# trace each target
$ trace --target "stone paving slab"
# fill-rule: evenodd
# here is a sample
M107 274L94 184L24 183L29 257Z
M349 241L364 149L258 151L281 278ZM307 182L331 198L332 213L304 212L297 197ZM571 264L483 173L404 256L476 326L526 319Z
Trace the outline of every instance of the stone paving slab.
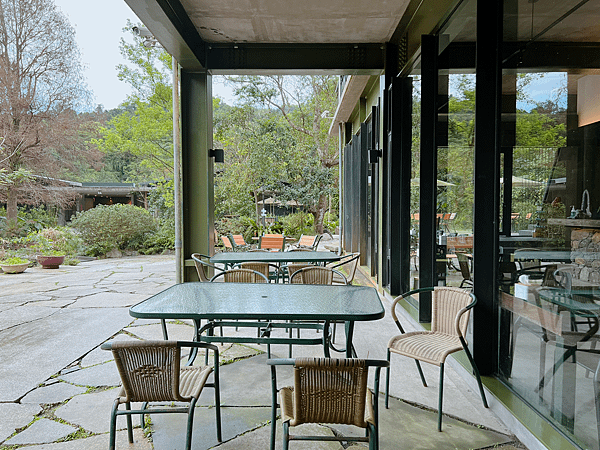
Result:
M58 408L55 412L56 417L80 426L86 430L96 434L109 432L110 416L113 404L120 391L120 388L116 388L89 394L79 395L75 396L64 405ZM126 418L123 416L117 418L117 428L122 429L126 427Z
M51 308L29 305L22 305L0 312L0 331L9 329L24 322L34 322L52 315L57 311Z
M88 367L107 362L113 360L112 352L103 350L98 346L86 355L82 359L80 364L82 368ZM130 340L133 338L127 334L120 333L110 339L112 341L123 341Z
M73 307L82 308L100 308L129 307L147 298L147 296L139 294L116 293L110 292L97 292L99 293L92 294L79 299L73 304Z
M120 384L120 379L117 368L113 360L105 363L70 372L59 376L60 379L69 383L82 386L94 387L117 386Z
M53 383L36 389L25 396L21 401L22 404L32 403L35 404L49 404L60 403L76 395L84 393L87 389L85 387L77 386L63 382L57 381Z
M38 420L25 430L5 442L5 445L14 445L37 444L50 443L63 438L77 431L76 427L51 420L42 418Z
M15 401L57 372L99 345L131 322L127 309L106 308L108 309L61 309L45 319L38 320L33 323L25 323L0 332L0 340L3 344L0 348L0 380L0 402ZM52 343L48 347L45 343Z
M124 330L144 340L163 340L162 327L159 322L155 324L152 324L140 326L130 326ZM189 341L193 340L194 334L194 328L190 325L178 323L167 322L167 330L169 339L174 340Z
M109 434L101 434L92 436L87 438L49 444L27 446L27 450L105 450L108 448ZM127 435L127 431L118 431L116 434L116 449L141 450L153 450L152 444L144 435L141 429L134 429L134 444L129 444Z
M42 411L39 405L29 404L5 403L0 403L0 442L2 442L14 433L17 428L23 428L33 420L35 415Z

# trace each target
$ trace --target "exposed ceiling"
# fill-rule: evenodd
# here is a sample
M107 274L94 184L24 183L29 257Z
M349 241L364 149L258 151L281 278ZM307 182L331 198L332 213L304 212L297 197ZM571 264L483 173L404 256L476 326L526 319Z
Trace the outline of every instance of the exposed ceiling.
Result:
M181 3L203 40L212 43L218 42L239 43L383 43L389 41L397 26L409 2L408 0L374 0L367 2L360 0L181 0Z

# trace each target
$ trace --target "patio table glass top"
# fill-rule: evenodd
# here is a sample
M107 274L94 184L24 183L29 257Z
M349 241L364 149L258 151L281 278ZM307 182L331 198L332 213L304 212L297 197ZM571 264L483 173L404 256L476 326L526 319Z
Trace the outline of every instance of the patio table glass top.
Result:
M129 315L139 318L190 319L255 319L278 320L316 320L365 321L376 320L384 317L384 309L376 289L371 287L334 285L273 284L245 283L211 283L189 282L175 285L131 307Z
M223 264L230 265L250 261L273 263L293 263L297 262L326 263L340 260L341 256L329 251L301 251L299 252L221 252L216 254L209 259L212 264Z

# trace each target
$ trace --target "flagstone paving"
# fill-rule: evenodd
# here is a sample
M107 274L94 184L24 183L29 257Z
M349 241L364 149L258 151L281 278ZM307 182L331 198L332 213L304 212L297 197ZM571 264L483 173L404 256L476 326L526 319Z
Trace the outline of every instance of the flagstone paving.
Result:
M110 409L118 391L119 378L111 353L99 349L102 343L112 339L162 339L162 329L158 320L135 320L128 315L128 307L174 284L174 257L167 255L86 261L77 266L63 266L55 270L31 268L19 275L0 274L0 449L11 446L32 449L62 450L103 449L107 448ZM399 362L392 368L392 395L390 409L380 408L381 449L402 449L523 448L490 411L482 408L477 394L464 388L451 369L446 371L448 386L445 390L445 412L454 417L444 417L444 433L436 432L437 389L433 381L430 388L419 387L418 376L408 371L415 368ZM195 413L193 449L267 449L270 433L271 396L270 377L264 346L220 345L223 443L219 444L216 439L213 391L207 388L202 395ZM177 414L149 415L150 431L144 433L139 426L139 418L134 416L134 445L128 445L126 431L117 432L117 448L166 450L182 447L185 434L185 416ZM386 317L375 325L357 325L355 345L359 354L371 358L384 357L387 340L394 331L393 323ZM170 339L191 340L194 328L188 320L167 323ZM304 427L306 432L331 434L353 432L343 427L311 425ZM345 447L336 442L300 443L302 449L340 449ZM291 372L283 367L278 372L278 385L291 384ZM318 355L318 347L294 348L294 356ZM287 346L272 346L273 357L287 357ZM281 424L277 422L277 448L281 448ZM125 419L119 418L118 429L125 429ZM430 374L432 381L438 379L434 367Z

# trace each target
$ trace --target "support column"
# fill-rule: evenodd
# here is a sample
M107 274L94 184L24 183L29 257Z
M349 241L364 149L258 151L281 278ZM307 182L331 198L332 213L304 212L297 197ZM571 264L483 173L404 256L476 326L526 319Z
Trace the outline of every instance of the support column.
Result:
M214 250L214 161L209 156L209 150L212 146L212 76L206 72L190 72L181 70L181 89L182 159L184 163L182 169L182 203L181 207L183 227L183 257L189 261L191 253L198 252L204 254L211 254ZM197 280L197 275L193 264L186 264L183 282Z
M476 82L475 125L475 178L474 203L474 293L479 301L474 309L473 346L473 355L482 374L486 375L494 373L497 367L498 341L497 280L496 276L498 265L498 224L499 184L500 126L501 110L500 106L501 88L502 19L503 15L502 0L477 0Z

